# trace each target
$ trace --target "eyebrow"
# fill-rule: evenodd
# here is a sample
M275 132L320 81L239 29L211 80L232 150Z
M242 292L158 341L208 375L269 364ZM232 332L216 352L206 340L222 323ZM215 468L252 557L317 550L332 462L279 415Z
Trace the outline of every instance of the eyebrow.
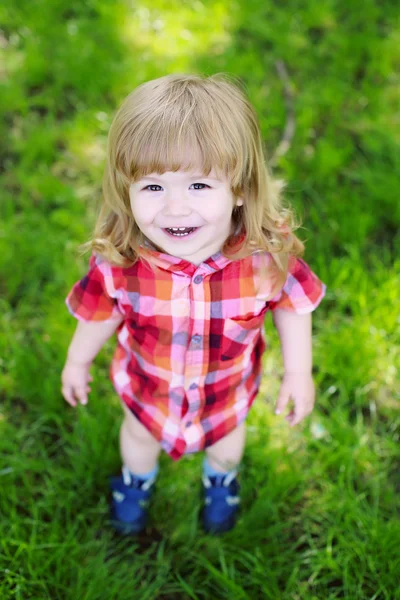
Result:
M217 178L212 177L200 174L193 174L195 175L190 175L185 179L206 179L214 181L222 181ZM157 177L142 176L138 181L150 180L155 181L163 182L163 180Z

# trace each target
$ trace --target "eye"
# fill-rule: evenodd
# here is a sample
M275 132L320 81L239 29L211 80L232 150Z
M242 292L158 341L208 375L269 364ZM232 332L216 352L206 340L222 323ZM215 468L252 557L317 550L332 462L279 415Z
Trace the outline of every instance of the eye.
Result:
M193 183L191 187L194 186L194 189L197 190L202 190L211 187L206 184L202 183Z
M162 187L156 184L151 184L142 189L145 190L157 192L162 190Z

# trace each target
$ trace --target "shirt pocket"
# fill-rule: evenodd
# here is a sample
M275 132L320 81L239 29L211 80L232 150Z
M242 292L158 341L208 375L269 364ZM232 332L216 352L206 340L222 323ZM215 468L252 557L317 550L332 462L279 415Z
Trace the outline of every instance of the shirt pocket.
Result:
M264 325L265 315L269 308L267 303L263 308L260 313L253 315L225 318L224 322L221 349L220 360L224 362L234 360L243 355L246 349L256 341Z

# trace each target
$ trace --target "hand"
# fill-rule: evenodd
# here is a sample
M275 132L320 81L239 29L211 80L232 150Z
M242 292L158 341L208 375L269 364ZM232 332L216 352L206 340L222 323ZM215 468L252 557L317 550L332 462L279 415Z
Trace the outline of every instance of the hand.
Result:
M71 406L75 407L77 404L76 399L83 405L86 405L88 401L87 393L92 389L87 384L93 380L92 376L89 373L90 363L84 364L75 363L69 360L67 360L63 370L61 378L62 382L62 393L64 398Z
M315 400L315 388L311 373L285 373L282 381L278 399L276 405L275 414L280 414L287 406L291 398L294 403L294 409L285 418L289 423L291 427L296 425L312 412Z

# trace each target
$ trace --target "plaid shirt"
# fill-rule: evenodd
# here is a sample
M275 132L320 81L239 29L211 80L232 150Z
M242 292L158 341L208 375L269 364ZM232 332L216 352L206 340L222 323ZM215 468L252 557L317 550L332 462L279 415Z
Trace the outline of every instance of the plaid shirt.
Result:
M270 254L258 252L247 258L233 261L218 253L199 265L153 250L145 250L151 254L151 260L158 268L154 270L142 258L129 268L116 267L98 257L91 256L89 273L74 285L66 301L70 312L78 319L85 321L109 321L123 319L117 330L118 343L111 366L111 378L118 394L137 418L161 444L164 450L176 461L184 454L199 451L213 444L240 424L246 417L259 389L262 368L261 359L265 347L263 323L267 312L279 308L302 314L314 311L325 294L325 286L302 259L291 259L288 277L281 291L271 301L271 282L262 277L262 269L272 261Z

